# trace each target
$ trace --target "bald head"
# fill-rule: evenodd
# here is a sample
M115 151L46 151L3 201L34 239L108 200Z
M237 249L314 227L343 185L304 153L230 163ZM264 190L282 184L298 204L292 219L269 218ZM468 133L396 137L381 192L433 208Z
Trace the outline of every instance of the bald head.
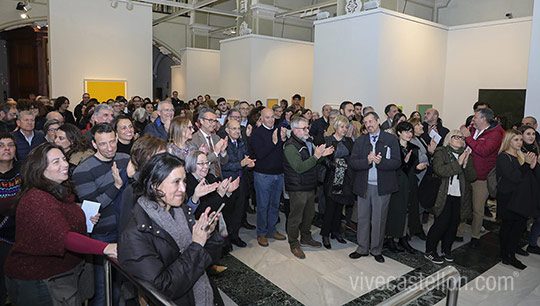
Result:
M424 118L425 122L431 125L432 125L436 124L439 118L439 113L436 109L432 108L430 108L425 111Z
M275 120L272 109L270 108L264 108L261 112L261 119L264 125L269 128L272 128L274 124Z

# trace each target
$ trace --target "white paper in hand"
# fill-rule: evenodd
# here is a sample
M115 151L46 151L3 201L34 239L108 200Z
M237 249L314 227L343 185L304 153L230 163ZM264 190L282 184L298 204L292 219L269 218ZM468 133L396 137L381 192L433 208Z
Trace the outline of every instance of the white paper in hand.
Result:
M84 200L81 207L85 214L86 220L87 232L90 233L94 230L93 229L94 225L90 219L90 217L97 215L101 204L100 203L86 200Z
M432 131L429 134L430 138L432 138L438 145L442 137L434 130L430 130Z

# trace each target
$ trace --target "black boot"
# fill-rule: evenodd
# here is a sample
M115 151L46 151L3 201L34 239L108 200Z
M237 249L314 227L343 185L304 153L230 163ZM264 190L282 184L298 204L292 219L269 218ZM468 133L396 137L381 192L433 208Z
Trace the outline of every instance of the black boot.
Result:
M406 251L411 254L416 254L417 252L417 250L412 247L409 243L407 239L407 237L401 237L403 238L399 238L399 240L398 244L406 250L404 251Z
M388 247L389 250L394 253L400 253L404 251L403 249L396 244L393 238L386 238L386 243Z
M330 249L331 249L331 245L330 240L328 236L322 236L322 242L325 248Z

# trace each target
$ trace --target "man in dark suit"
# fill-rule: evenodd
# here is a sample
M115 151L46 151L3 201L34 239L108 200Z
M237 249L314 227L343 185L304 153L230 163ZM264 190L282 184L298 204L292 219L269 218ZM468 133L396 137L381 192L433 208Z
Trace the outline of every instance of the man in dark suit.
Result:
M387 117L387 119L382 123L381 128L383 131L388 129L391 127L393 119L396 113L400 112L395 104L388 104L387 106L386 104L385 110L384 110Z
M21 111L18 115L16 122L19 129L16 131L12 132L16 145L17 149L16 151L18 161L23 161L28 153L34 148L40 144L46 141L44 135L42 131L35 130L35 115L30 111Z
M226 164L229 158L226 151L228 139L226 138L222 139L217 135L212 133L214 132L217 121L215 113L210 108L204 108L199 111L199 117L198 119L200 128L197 132L193 134L190 144L197 148L204 144L206 144L209 148L207 157L210 164L210 172L217 177L215 178L221 179L221 168L220 164Z
M354 180L353 191L358 197L358 219L357 236L358 246L357 250L349 255L353 260L371 253L377 262L384 262L384 258L381 254L382 252L386 221L391 194L399 189L396 172L401 163L400 148L396 137L381 130L379 116L374 112L368 112L363 120L369 134L360 136L355 142L349 162L349 166L356 171Z

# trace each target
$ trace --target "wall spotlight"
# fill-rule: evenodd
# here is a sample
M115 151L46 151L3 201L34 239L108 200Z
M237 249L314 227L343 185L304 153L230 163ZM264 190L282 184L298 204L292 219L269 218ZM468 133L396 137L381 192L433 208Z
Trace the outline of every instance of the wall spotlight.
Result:
M513 14L510 12L511 13L506 13L505 16L507 19L512 19L513 18Z
M24 11L25 13L31 10L31 5L27 2L18 2L16 8L16 10Z
M126 3L126 8L129 10L133 10L134 6L134 5L132 0L128 0L127 5Z
M111 7L116 8L118 5L119 0L112 0L111 3Z

